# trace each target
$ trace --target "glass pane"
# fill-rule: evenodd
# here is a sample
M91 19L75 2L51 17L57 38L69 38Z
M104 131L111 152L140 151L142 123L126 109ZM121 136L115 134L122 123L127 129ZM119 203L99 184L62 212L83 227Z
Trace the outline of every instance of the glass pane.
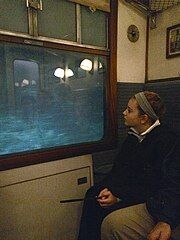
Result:
M81 12L82 18L81 17L82 27L82 43L85 44L99 46L103 47L107 47L107 13L97 10L94 12L93 12L87 7L82 6L81 8Z
M0 155L44 149L86 142L98 141L103 138L105 127L105 115L104 111L105 107L106 84L107 74L107 61L106 57L82 53L73 52L25 45L5 43L0 42Z
M27 9L25 0L9 0L3 1L5 0L0 0L0 29L17 32L28 33L28 24Z
M45 0L47 1L43 1L43 10L38 12L38 27L39 35L48 37L57 38L61 39L66 40L76 41L76 17L75 4L67 1L68 0Z

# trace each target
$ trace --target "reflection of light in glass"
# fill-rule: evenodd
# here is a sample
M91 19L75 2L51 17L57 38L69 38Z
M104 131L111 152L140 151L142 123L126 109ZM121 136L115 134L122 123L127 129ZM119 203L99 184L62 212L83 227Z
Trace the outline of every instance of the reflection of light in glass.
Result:
M29 85L29 80L25 79L24 78L21 84L22 87Z
M15 82L15 86L18 87L19 87L19 83L17 82Z
M70 77L74 75L73 71L71 69L67 69L65 73L66 77Z
M70 77L74 75L73 71L71 69L67 69L65 72L62 68L57 68L54 73L55 76L60 78L64 78L65 74L67 76L65 77Z
M32 85L36 85L36 81L34 80L32 80Z
M103 63L99 62L99 69L103 68L102 64Z
M85 59L81 62L80 67L80 68L87 71L91 71L92 69L92 61L88 59Z
M61 78L65 77L64 76L64 70L61 68L57 68L54 73L55 76Z

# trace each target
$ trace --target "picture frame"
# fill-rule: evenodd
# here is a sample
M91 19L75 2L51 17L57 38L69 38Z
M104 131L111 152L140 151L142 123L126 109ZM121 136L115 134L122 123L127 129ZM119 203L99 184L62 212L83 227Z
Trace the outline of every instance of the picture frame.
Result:
M178 24L167 28L166 39L166 58L171 58L175 57L180 56L180 24Z

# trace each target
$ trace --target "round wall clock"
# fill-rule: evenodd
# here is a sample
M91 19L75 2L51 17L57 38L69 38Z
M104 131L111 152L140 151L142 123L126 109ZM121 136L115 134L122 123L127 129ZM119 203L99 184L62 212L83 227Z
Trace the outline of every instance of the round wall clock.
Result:
M134 25L130 25L127 30L127 35L128 39L132 42L136 42L139 38L139 32L138 27Z

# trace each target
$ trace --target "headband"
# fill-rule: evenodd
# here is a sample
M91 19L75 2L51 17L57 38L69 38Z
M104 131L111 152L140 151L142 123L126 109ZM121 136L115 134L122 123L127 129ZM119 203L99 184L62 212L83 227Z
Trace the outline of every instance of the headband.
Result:
M147 99L144 93L145 92L140 92L136 94L135 93L135 97L139 105L146 114L150 117L155 120L159 119L159 118L154 111Z

